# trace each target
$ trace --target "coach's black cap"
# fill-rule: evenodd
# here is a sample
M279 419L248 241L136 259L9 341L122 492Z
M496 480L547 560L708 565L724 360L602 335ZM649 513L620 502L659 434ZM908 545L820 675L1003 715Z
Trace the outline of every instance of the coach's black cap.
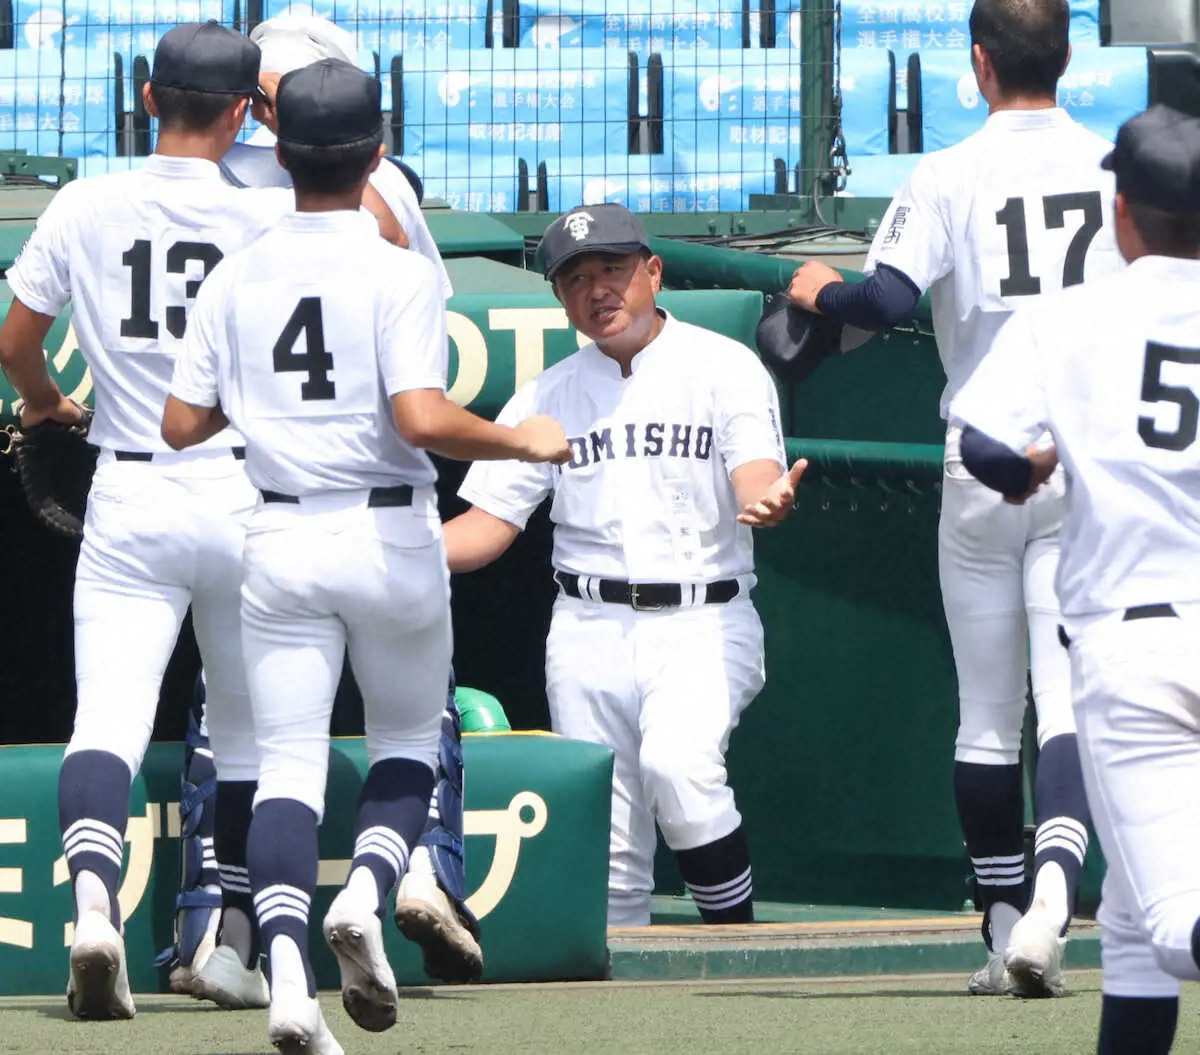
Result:
M204 23L181 24L168 31L159 42L155 51L151 81L154 85L204 93L252 96L258 93L261 55L259 47L245 37L212 21Z
M1162 104L1157 105L1125 122L1118 132L1114 149L1102 162L1102 168L1115 172L1118 191L1129 200L1169 213L1184 214L1200 214L1200 119L1186 115Z
M381 93L379 83L371 76L342 60L324 59L284 75L280 81L277 95L278 139L285 144L320 147L347 145L380 136L382 131Z
M547 280L552 282L559 268L572 259L586 253L600 253L612 255L626 255L650 248L648 236L642 224L636 215L622 205L612 203L578 207L555 220L545 230L537 254L542 264Z

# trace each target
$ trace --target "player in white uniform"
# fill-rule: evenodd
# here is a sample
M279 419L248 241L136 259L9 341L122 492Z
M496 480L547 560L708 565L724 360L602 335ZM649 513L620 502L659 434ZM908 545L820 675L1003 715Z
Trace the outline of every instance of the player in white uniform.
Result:
M1180 979L1200 979L1200 614L1200 123L1160 105L1124 124L1105 166L1117 175L1116 234L1129 269L1019 311L998 335L991 353L952 403L952 415L964 423L964 461L979 478L1017 502L1039 485L1059 459L1066 468L1067 490L1058 589L1072 669L1074 704L1089 799L1107 866L1101 910L1104 993L1099 1049L1102 1055L1158 1055L1170 1049L1176 1025ZM1031 447L1048 428L1055 443L1048 451Z
M512 543L543 499L553 495L554 575L560 589L547 642L546 677L553 729L564 736L607 744L614 749L608 917L610 927L649 924L656 821L706 922L752 921L751 857L723 764L729 736L764 681L762 627L749 595L754 583L751 526L775 523L789 512L802 465L786 475L774 384L752 351L729 339L672 318L654 305L663 270L638 219L621 205L598 205L574 210L549 225L541 245L548 278L574 327L595 341L519 389L497 419L508 424L539 412L561 419L571 441L571 460L560 469L509 462L473 465L459 492L474 507L446 524L447 553L452 571L469 571L495 560Z
M384 1030L395 1022L397 989L383 950L381 916L425 825L437 758L451 650L448 576L434 486L436 472L421 447L459 458L567 459L569 447L558 423L543 417L508 428L483 421L446 400L447 343L444 304L436 270L427 260L381 241L374 223L357 212L369 172L383 153L379 84L344 61L324 60L283 76L278 91L279 156L293 176L297 210L266 236L216 269L197 301L161 426L171 446L203 445L232 421L247 438L247 473L263 495L248 528L242 601L243 641L261 763L248 849L250 880L271 978L270 1038L284 1052L340 1053L321 1017L307 952L308 909L317 881L317 828L323 813L333 699L347 649L364 701L369 769L360 799L350 877L325 918L324 932L341 965L345 1008L364 1029Z
M414 851L397 900L397 918L405 934L422 945L427 973L445 981L470 982L482 973L483 955L477 938L478 925L465 903L465 876L463 860L461 746L458 717L450 701L444 723L444 739L429 824L420 844ZM262 49L261 78L267 97L254 100L253 114L262 124L247 143L235 143L220 163L222 174L234 186L292 188L291 176L279 162L275 151L277 120L271 99L281 75L325 58L340 59L353 65L356 59L353 36L326 19L307 12L287 12L259 24L249 36ZM387 162L370 174L369 185L387 211L377 216L384 237L399 220L401 238L391 240L425 256L437 270L444 298L454 294L450 279L408 180L395 165ZM191 994L228 1007L241 1006L237 994L245 983L243 957L256 951L219 945L213 957L199 965ZM244 863L244 849L230 847L226 856ZM232 876L232 886L244 885L244 877Z
M960 713L953 774L956 803L983 910L988 963L970 977L969 990L977 994L1059 995L1063 991L1062 950L1087 845L1089 821L1070 705L1069 664L1055 637L1059 610L1053 586L1062 513L1062 475L1022 509L1007 505L962 469L958 429L951 418L947 434L939 538L940 582L958 678ZM961 143L923 158L884 216L864 269L871 277L860 288L841 284L838 274L820 263L808 263L795 274L790 291L794 302L861 328L882 329L913 311L921 292L931 292L935 335L947 378L941 414L987 354L999 327L1023 302L1119 268L1111 221L1112 180L1097 164L1110 146L1056 107L1056 84L1069 58L1067 0L978 0L971 13L972 65L991 114L982 130ZM1025 876L1020 746L1029 674L1037 715L1038 756L1034 794L1036 833L1032 898Z
M259 48L234 32L210 23L175 27L159 42L145 99L160 128L156 150L143 169L72 182L56 193L8 278L15 298L0 333L0 354L13 385L25 401L22 421L78 419L79 409L63 398L47 373L41 344L55 316L71 301L75 330L94 379L96 412L89 437L100 449L77 567L74 600L77 714L59 781L59 811L76 912L68 1001L76 1014L91 1018L132 1017L117 899L132 776L137 772L152 730L162 677L189 604L207 676L208 720L221 798L256 781L257 758L240 646L239 596L243 529L255 496L243 470L240 437L231 431L184 455L168 450L158 430L175 358L199 284L220 259L272 227L294 206L284 191L236 191L220 179L217 163L237 136L251 95L258 91ZM204 876L212 894L217 892L213 850L205 846ZM219 812L215 841L221 843L223 826L240 823L228 809ZM265 981L257 974L259 1002L266 1001Z
M339 58L353 65L358 59L353 35L328 20L307 11L287 11L257 25L249 37L262 48L262 78L268 89L284 74L324 58ZM383 164L371 175L369 186L390 211L399 227L400 237L390 239L425 256L438 269L446 299L453 294L452 285L411 183L395 164ZM275 153L274 117L268 102L256 100L252 114L261 124L245 143L235 143L221 163L222 174L235 186L291 188L290 175L279 165Z

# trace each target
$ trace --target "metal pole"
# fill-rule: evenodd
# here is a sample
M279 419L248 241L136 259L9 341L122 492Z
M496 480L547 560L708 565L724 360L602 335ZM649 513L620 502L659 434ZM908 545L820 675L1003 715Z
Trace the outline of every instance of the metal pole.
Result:
M801 153L797 191L805 200L803 208L808 222L816 222L816 214L811 197L815 182L829 170L833 120L835 23L834 0L801 0Z

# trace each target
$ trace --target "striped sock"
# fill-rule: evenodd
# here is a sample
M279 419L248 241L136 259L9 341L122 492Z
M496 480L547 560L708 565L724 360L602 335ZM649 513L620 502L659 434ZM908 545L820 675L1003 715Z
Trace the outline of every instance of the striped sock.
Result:
M251 889L263 947L269 950L276 936L288 936L299 949L305 970L309 996L316 996L315 981L308 953L308 919L312 896L316 889L318 861L317 820L312 810L295 799L268 799L257 806L249 832L247 856Z
M1079 880L1088 847L1090 816L1084 788L1076 734L1064 734L1049 739L1039 750L1035 783L1036 825L1034 862L1035 878L1034 897L1042 900L1061 918L1064 935L1075 905ZM1049 863L1061 867L1063 880L1041 883L1042 868Z
M253 799L257 784L252 781L220 781L217 785L214 834L222 899L222 918L219 942L234 947L246 967L253 968L258 962L261 951L247 860L247 841L253 815Z
M429 803L435 776L429 765L404 758L391 758L376 762L369 770L360 795L356 821L357 833L351 875L359 867L367 868L375 879L378 900L376 910L381 916L386 909L388 897L408 868L410 848L416 845L425 827L429 811Z
M743 829L740 825L735 831L720 839L700 847L676 852L680 872L704 922L712 924L741 923L753 922L753 879L748 847Z
M954 767L954 791L961 825L975 880L978 898L984 913L982 933L989 950L1002 953L1011 923L1024 912L1028 904L1029 894L1025 873L1024 838L1024 812L1020 765L998 766L956 761ZM1000 913L992 920L992 907L998 904L1008 905L1013 911Z
M63 762L59 780L59 820L68 867L73 883L82 871L92 873L102 882L108 895L108 916L118 930L121 924L118 900L119 881L123 862L125 833L128 817L131 776L127 764L112 753L96 750L83 750L67 755Z

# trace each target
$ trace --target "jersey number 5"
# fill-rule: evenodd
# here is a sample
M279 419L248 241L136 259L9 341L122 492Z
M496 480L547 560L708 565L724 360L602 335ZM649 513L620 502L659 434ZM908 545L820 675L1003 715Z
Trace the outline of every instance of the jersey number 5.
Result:
M131 303L130 316L120 321L120 333L123 337L157 339L159 334L159 323L150 317L152 246L151 241L138 239L122 256L122 264L131 270ZM170 274L185 274L190 260L203 263L204 272L202 278L189 280L185 285L185 294L188 299L194 299L202 282L222 258L222 251L210 243L180 241L171 245L166 255L166 271ZM183 338L186 329L187 309L179 304L166 307L164 320L169 333L176 338Z
M1148 342L1142 381L1141 400L1148 403L1171 403L1179 408L1179 424L1174 431L1166 432L1158 429L1154 418L1142 416L1138 421L1138 432L1146 446L1173 451L1183 451L1195 443L1200 423L1200 403L1195 392L1189 387L1164 385L1161 378L1162 365L1168 362L1186 365L1200 365L1200 349L1181 348Z
M307 374L307 379L300 386L301 397L303 401L331 400L336 397L335 383L327 376L334 366L332 355L326 351L323 329L321 301L319 297L302 297L273 347L273 366L276 373L299 372ZM305 337L305 351L299 354L294 349L302 332Z
M1062 282L1064 288L1082 283L1087 250L1103 225L1102 200L1098 191L1049 195L1042 199L1045 226L1047 230L1062 230L1066 225L1066 214L1072 212L1082 212L1082 223L1068 247L1064 263ZM1031 274L1031 266L1025 200L1011 197L996 215L996 222L1006 230L1009 265L1009 276L1001 280L1000 293L1003 297L1034 295L1041 293L1041 279Z

